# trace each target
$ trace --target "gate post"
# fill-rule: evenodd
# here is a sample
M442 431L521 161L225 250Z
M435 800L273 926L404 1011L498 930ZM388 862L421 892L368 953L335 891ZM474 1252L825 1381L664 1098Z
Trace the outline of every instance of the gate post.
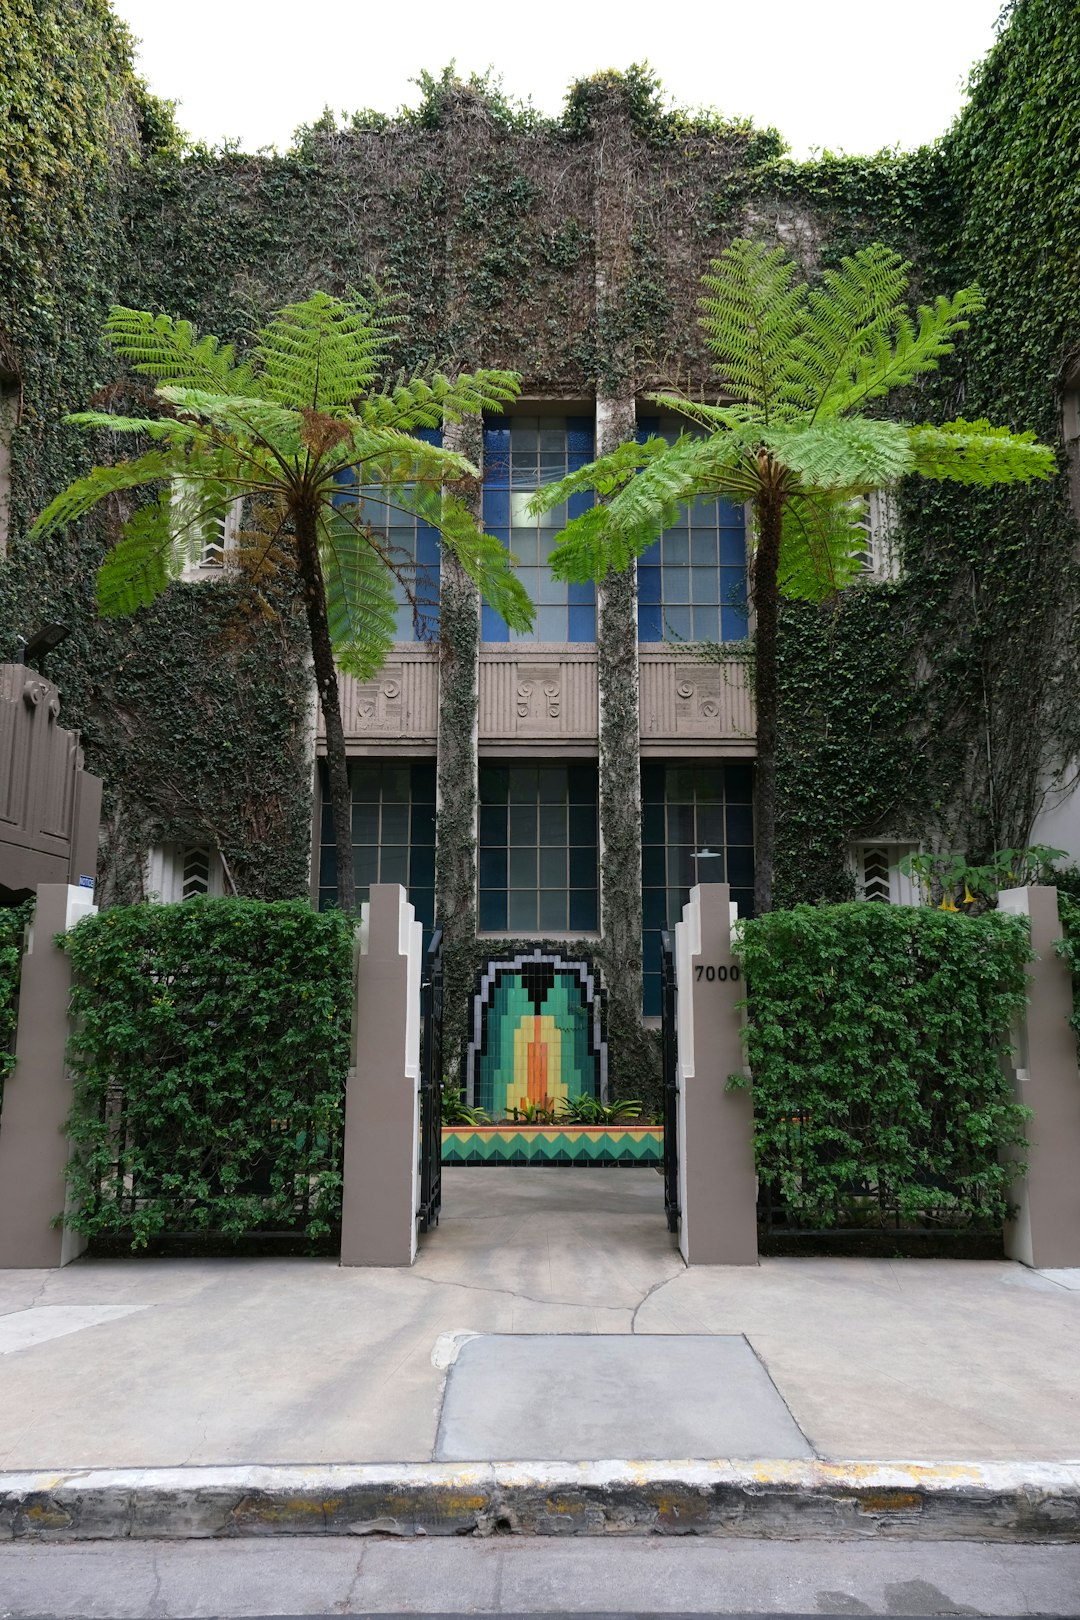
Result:
M83 1251L86 1239L55 1222L68 1202L65 1172L72 1151L64 1128L72 1105L72 1083L67 1061L71 975L70 957L54 944L54 935L67 932L84 916L96 912L90 889L50 882L38 886L29 948L21 964L15 1064L6 1081L0 1133L0 1268L53 1268L65 1265Z
M1034 1111L1028 1126L1027 1173L1011 1190L1018 1208L1016 1218L1005 1226L1005 1252L1009 1257L1036 1268L1080 1267L1080 1080L1076 1036L1069 1023L1073 1007L1070 966L1055 954L1055 944L1062 936L1056 887L1026 886L999 893L999 910L1029 917L1034 960L1029 967L1028 1007L1019 1028L1015 1064L1016 1099Z
M731 928L735 913L727 883L694 886L675 931L678 1056L680 1251L687 1264L757 1264L758 1257L752 1096L747 1090L727 1091L727 1077L744 1069L740 1014L736 1007L746 988L732 950Z
M342 1266L407 1266L413 1264L417 1248L419 1137L420 982L422 930L400 884L375 884L362 910L355 966L351 1059L346 1088L343 1158Z

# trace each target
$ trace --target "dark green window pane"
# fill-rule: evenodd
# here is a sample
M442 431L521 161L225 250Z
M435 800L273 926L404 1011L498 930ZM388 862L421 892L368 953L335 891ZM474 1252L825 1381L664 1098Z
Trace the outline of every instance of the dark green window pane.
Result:
M594 931L598 928L598 904L597 895L595 890L571 890L569 897L569 914L568 925L571 930Z
M481 890L479 896L478 921L480 929L486 931L504 931L507 926L507 898L505 889Z
M715 803L698 806L697 813L697 841L700 847L707 845L713 849L722 847L724 840L724 807Z
M352 796L354 800L366 802L378 802L380 796L380 768L377 764L365 763L353 763L350 770Z
M509 886L513 888L535 888L537 884L537 850L534 845L521 848L512 847L509 852Z
M354 844L363 843L377 844L379 836L379 808L377 804L360 804L354 803L352 809L352 840ZM332 830L329 837L332 839Z
M538 773L539 798L542 803L563 803L567 800L568 784L567 768L547 766L540 769Z
M511 890L507 897L507 925L510 930L535 930L537 926L537 891L521 891Z
M487 804L506 803L508 794L508 769L505 767L481 765L479 771L479 794L481 803Z
M642 857L643 881L645 885L662 885L665 881L665 851L662 845L645 845L643 849Z
M391 803L408 805L410 797L410 766L383 766L382 798L384 804Z
M539 883L541 888L559 888L565 890L568 882L568 859L566 845L553 847L542 847L539 852Z
M725 783L726 797L729 804L733 802L751 804L753 796L753 767L751 763L726 764L725 771Z
M523 803L534 804L538 798L536 768L512 766L508 770L509 798L511 803Z
M379 881L383 883L399 883L406 887L408 883L408 846L383 846L379 850Z
M542 804L539 810L539 842L543 845L567 845L567 811L564 805Z
M597 767L595 763L570 765L567 770L568 796L572 805L595 805L597 801Z
M479 883L481 889L505 888L507 880L507 857L506 850L501 848L486 849L482 847L479 852Z
M412 798L414 807L419 804L432 805L436 804L436 769L434 761L412 765Z
M571 888L595 888L597 880L597 852L595 846L591 848L571 849L569 853L569 880ZM650 851L654 855L659 855L661 859L661 868L659 881L663 882L662 861L663 851Z
M727 837L728 843L734 845L753 845L753 811L750 805L729 804L726 811Z
M527 805L511 805L509 815L509 828L510 842L515 845L537 843L537 808L535 804Z
M430 843L434 848L435 838L435 810L433 804L420 803L414 802L412 807L411 840L414 845L421 843Z
M668 804L667 839L669 844L694 844L696 836L695 813L693 804L688 805Z
M483 805L480 810L479 821L479 837L481 846L504 845L507 841L507 809L505 805Z
M412 898L416 889L434 886L435 852L434 847L414 845L410 849L410 876L409 880L410 898Z
M665 814L663 805L656 803L647 803L643 806L642 823L642 830L643 842L646 844L663 846L665 842Z
M367 885L379 881L379 852L377 846L354 847L353 856L355 883L362 885Z
M568 897L565 888L555 890L541 890L539 896L539 906L538 925L541 930L562 930L568 927Z
M408 803L384 803L382 809L382 818L380 836L380 842L384 844L408 843L410 834Z
M595 848L597 841L597 812L594 804L572 804L569 809L568 822L568 833L569 843L573 846L591 846Z

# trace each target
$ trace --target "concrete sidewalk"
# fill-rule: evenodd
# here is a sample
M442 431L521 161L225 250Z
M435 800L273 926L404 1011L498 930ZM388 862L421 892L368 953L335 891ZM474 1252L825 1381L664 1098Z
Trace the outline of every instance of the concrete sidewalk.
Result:
M684 1268L664 1225L661 1178L652 1171L454 1169L445 1173L443 1224L425 1239L412 1271L347 1270L321 1260L80 1261L62 1271L0 1273L0 1469L21 1473L243 1465L429 1464L440 1457L489 1457L492 1406L525 1415L511 1454L539 1460L656 1457L657 1402L668 1401L680 1421L680 1452L717 1466L727 1418L739 1416L728 1458L802 1458L842 1464L910 1462L1074 1465L1061 1476L1080 1488L1080 1275L1034 1273L1010 1262L773 1259L755 1268ZM665 1379L657 1344L631 1348L631 1336L695 1340L706 1358L714 1336L731 1336L712 1381L720 1386L710 1417L699 1393L690 1403L686 1372ZM628 1336L607 1384L581 1335ZM473 1341L473 1335L550 1335L550 1359L531 1345L525 1378L513 1372L515 1339ZM438 1449L448 1377L455 1402L449 1451ZM685 1429L690 1404L703 1413L700 1444ZM521 1449L532 1434L544 1438L538 1450ZM530 1426L530 1405L546 1420ZM651 1429L634 1420L647 1408Z

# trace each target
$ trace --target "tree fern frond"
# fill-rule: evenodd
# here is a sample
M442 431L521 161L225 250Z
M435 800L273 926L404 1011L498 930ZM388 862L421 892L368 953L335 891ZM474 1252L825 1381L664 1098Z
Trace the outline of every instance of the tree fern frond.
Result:
M285 307L259 332L254 358L260 393L272 401L295 408L304 407L331 413L346 412L375 386L390 342L390 329L396 319L383 300L354 293L342 301L320 292Z
M916 465L907 428L896 423L865 418L830 419L805 426L772 427L760 435L779 463L797 475L801 484L838 493L859 493L894 483Z
M940 426L922 425L909 430L917 471L925 477L978 485L1045 479L1057 472L1054 452L1049 446L1036 442L1033 433L1012 434L1007 428L993 427L986 419L970 422L958 419Z
M709 346L715 356L724 390L738 403L751 407L765 422L805 405L805 390L792 364L792 347L803 323L807 287L796 279L796 267L782 248L767 249L763 244L737 238L712 265L701 281L706 292L699 300L699 320Z
M437 371L409 376L402 373L380 393L359 402L356 414L366 423L405 430L441 427L445 421L457 422L468 416L501 411L516 398L519 390L519 379L515 373L487 370L452 378Z
M359 541L354 528L337 512L324 512L319 527L319 552L325 585L329 628L336 661L345 672L366 680L378 672L395 641L397 614L393 576L378 553L370 545Z
M608 503L591 509L567 524L550 560L556 577L578 582L602 577L609 571L621 571L679 519L683 507L701 495L723 497L740 504L753 497L758 488L758 468L740 441L732 435L714 435L705 439L686 435L670 446L661 440L652 441L663 448L635 477L628 479Z
M628 483L638 471L659 457L667 454L669 447L665 440L657 436L652 436L642 444L631 441L624 442L609 453L560 479L544 484L530 497L526 508L530 515L539 515L563 504L575 493L595 493L603 498L611 495Z
M301 412L252 396L234 396L209 394L197 390L166 386L158 390L162 398L189 416L212 425L228 436L255 438L285 457L299 456L305 445L305 422Z
M107 495L169 479L183 466L182 459L156 449L133 461L124 461L108 467L96 467L83 477L74 481L46 507L29 532L36 537L44 537L77 520Z
M138 373L180 387L196 388L206 392L243 394L251 387L252 371L248 364L236 365L234 348L211 335L200 338L190 322L116 305L111 308L105 324L106 335L113 349Z
M973 287L961 290L951 298L940 295L932 306L921 306L917 312L917 325L905 311L898 312L890 333L878 328L869 333L864 349L855 356L852 366L828 389L818 403L818 414L835 416L855 409L871 398L881 397L910 382L918 375L936 369L940 358L952 352L954 336L969 326L968 317L985 307L980 291Z
M528 594L514 572L508 551L496 537L480 531L467 507L452 495L437 488L422 485L401 494L401 504L438 530L445 545L453 553L486 600L513 630L530 630L533 620L533 609Z
M120 434L130 434L147 437L152 440L177 445L189 443L198 433L193 424L169 417L145 418L133 418L96 411L70 413L64 419L68 424L89 430L102 430Z
M889 332L906 313L905 297L911 268L897 253L881 244L873 244L842 260L838 267L825 271L822 285L809 292L804 325L793 346L792 361L804 378L808 404L820 405L841 380L849 377L854 361L878 337Z
M131 614L141 607L150 605L182 570L184 560L175 543L176 514L171 490L160 491L154 501L139 508L129 520L119 541L106 555L98 571L96 584L98 611L105 618Z
M866 544L866 533L863 523L864 508L861 502L799 494L785 505L778 584L781 594L790 599L820 601L849 584L859 571Z

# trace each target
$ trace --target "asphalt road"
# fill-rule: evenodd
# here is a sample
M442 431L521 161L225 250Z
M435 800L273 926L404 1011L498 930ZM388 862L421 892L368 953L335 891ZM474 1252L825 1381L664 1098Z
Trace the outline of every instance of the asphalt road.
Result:
M919 1617L1080 1616L1080 1547L959 1543L778 1541L698 1538L385 1539L282 1537L231 1541L103 1542L61 1545L0 1544L0 1620L243 1620L352 1615L454 1616L488 1614L534 1620L550 1615L655 1617L746 1616L840 1616Z

